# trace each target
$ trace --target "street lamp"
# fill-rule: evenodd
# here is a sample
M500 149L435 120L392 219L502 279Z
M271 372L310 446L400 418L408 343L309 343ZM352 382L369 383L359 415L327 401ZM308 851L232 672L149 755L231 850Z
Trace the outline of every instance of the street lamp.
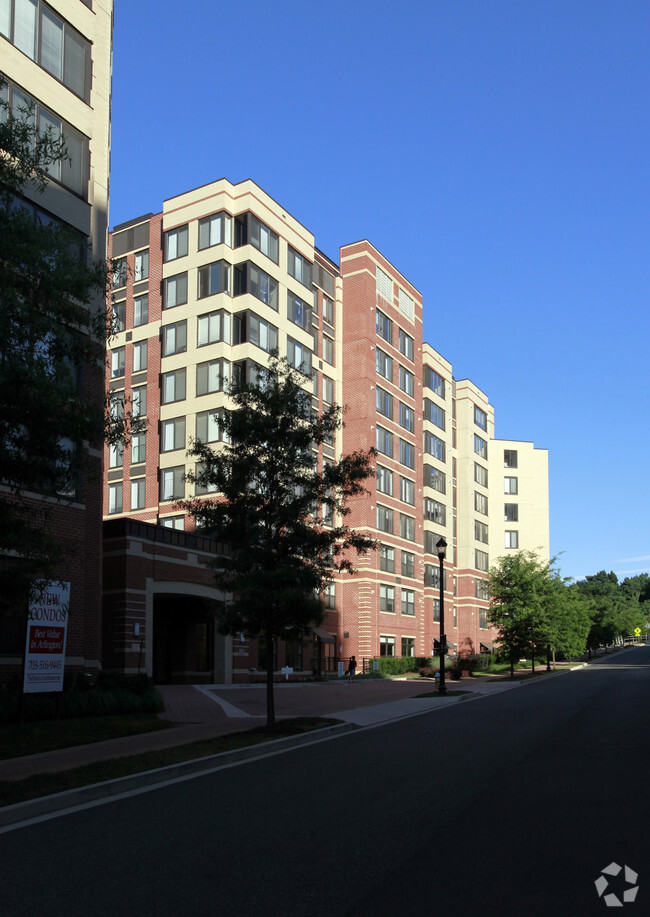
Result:
M438 693L442 695L446 694L445 673L446 642L444 616L444 571L443 564L446 554L447 543L442 535L436 545L440 566L440 635L439 639L440 651L440 668L439 689Z

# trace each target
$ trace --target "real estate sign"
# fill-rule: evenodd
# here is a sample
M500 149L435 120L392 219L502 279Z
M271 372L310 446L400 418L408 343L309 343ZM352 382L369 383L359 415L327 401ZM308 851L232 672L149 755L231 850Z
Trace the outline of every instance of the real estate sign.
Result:
M70 583L46 582L39 584L35 592L35 596L29 605L25 656L24 693L51 692L63 691L64 666L70 591Z

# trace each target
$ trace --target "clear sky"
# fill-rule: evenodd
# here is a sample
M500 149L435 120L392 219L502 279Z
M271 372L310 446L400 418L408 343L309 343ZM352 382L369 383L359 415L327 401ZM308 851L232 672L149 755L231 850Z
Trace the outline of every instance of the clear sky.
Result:
M607 568L622 577L650 570L650 315L650 3L646 0L374 0L239 0L235 2L148 0L115 0L111 205L111 226L162 207L162 200L219 178L254 180L314 233L318 247L338 262L338 246L367 237L424 295L424 338L453 364L455 378L472 378L495 407L495 436L531 441L549 451L551 553L559 553L562 574L578 578Z

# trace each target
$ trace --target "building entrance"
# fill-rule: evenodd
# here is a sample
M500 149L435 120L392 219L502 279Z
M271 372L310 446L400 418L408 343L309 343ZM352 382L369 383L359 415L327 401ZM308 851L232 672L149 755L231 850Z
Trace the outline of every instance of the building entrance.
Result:
M194 596L178 594L160 594L154 596L153 635L153 679L156 684L206 684L215 682L214 664L215 629L209 600Z

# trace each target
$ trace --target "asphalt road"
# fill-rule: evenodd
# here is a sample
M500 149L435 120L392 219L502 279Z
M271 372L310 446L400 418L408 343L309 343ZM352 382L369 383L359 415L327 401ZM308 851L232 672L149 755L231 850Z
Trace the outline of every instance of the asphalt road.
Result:
M0 907L3 917L38 914L125 917L132 915L248 915L379 915L441 913L484 915L585 915L609 913L603 895L613 892L623 899L624 877L611 878L601 899L593 883L612 860L638 872L638 897L627 913L650 914L649 812L647 783L650 772L650 646L618 654L613 661L391 724L244 763L202 777L0 835Z

